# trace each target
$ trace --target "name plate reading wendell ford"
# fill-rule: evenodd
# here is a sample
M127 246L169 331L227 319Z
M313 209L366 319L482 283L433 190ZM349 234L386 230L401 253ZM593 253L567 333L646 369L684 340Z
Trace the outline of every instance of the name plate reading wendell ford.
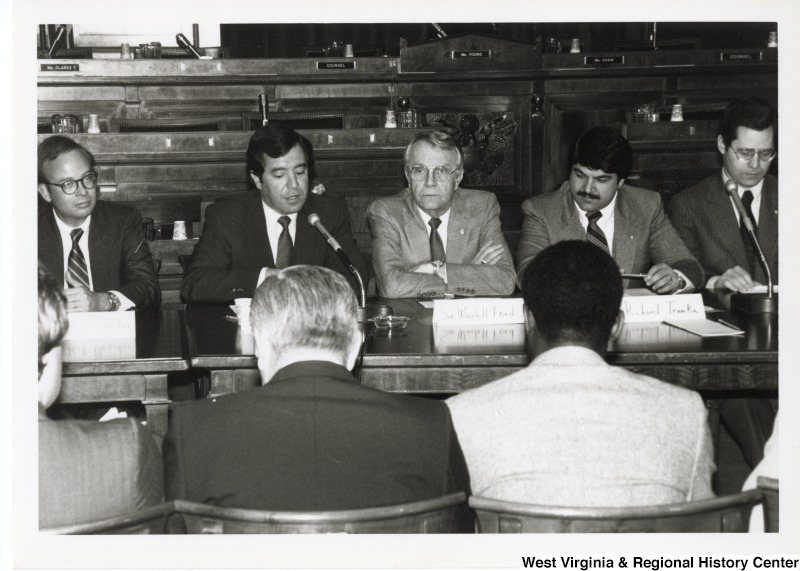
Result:
M441 325L468 325L491 324L503 324L524 323L522 298L465 298L452 300L434 300L432 324Z
M653 295L640 296L636 295L632 296L626 295L622 298L621 309L625 315L625 322L641 322L671 320L696 320L705 318L705 311L701 294L683 294L681 295L665 295L661 296Z
M356 70L356 61L331 62L317 61L316 64L318 70L332 71L333 70Z

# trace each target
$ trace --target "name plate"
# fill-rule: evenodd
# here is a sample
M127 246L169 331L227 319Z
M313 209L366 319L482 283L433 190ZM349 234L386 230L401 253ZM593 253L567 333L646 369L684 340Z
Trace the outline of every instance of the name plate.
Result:
M435 325L433 329L434 347L437 352L481 353L487 350L499 351L505 353L520 353L524 351L525 345L525 337L524 324L513 324L471 326L447 325Z
M625 64L625 56L584 56L584 65L612 64Z
M479 50L475 51L471 50L465 51L451 51L449 54L450 58L454 59L471 58L492 58L492 50Z
M102 361L132 360L136 358L136 339L134 337L121 339L99 339L67 340L62 345L63 361L70 363Z
M113 312L74 312L68 314L69 328L64 341L124 339L136 339L135 312L119 311Z
M80 64L41 64L40 70L44 72L48 71L57 72L76 72L80 70Z
M730 62L743 61L747 62L752 61L761 61L763 58L763 53L760 51L754 51L750 52L720 52L720 61L725 62Z
M467 325L524 323L522 298L490 298L442 300L434 300L432 323L439 325Z
M318 70L356 70L356 61L331 62L317 61L316 64Z
M670 320L696 320L705 318L705 311L701 294L684 294L683 295L647 296L623 296L621 308L625 315L625 321L629 323Z

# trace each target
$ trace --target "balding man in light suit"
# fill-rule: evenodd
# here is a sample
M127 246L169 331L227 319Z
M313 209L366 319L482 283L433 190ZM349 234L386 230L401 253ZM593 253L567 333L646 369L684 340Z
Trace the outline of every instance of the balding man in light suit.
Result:
M515 275L512 257L501 231L499 205L494 193L459 188L463 175L464 154L454 138L444 132L428 132L417 135L404 152L405 172L409 186L398 195L375 200L369 205L367 212L372 234L373 264L378 288L382 296L392 298L441 296L445 294L472 295L505 295L513 292Z

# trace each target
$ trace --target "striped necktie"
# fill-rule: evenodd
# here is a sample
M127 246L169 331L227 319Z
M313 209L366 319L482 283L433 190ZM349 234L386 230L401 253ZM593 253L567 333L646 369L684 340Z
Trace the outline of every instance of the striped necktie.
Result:
M748 262L748 271L755 276L756 266L756 254L744 222L740 219L740 230ZM757 224L752 209L752 205L754 198L753 193L749 190L745 190L741 196L741 200L747 214L752 222L754 231L757 231Z
M438 218L430 218L429 223L431 228L430 239L431 261L439 261L445 264L446 258L444 247L440 236L438 232L438 228L442 221Z
M599 210L591 213L587 213L586 216L588 220L587 235L587 240L610 255L610 253L606 237L605 235L596 222L603 216Z
M291 220L288 216L281 216L278 220L283 229L279 237L276 264L276 268L282 269L290 266L292 260L293 242L289 231L289 227Z
M66 278L66 282L69 287L79 287L83 286L91 290L86 260L80 247L79 242L84 232L82 229L78 228L71 231L72 248L69 254Z

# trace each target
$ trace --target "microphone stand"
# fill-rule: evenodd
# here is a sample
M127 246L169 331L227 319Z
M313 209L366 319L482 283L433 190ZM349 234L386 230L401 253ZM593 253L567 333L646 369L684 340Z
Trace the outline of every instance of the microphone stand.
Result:
M731 308L752 314L763 313L778 313L778 297L774 290L771 272L755 231L754 225L742 203L738 193L738 184L730 179L726 184L726 190L733 200L747 231L751 243L754 248L761 266L767 278L767 294L738 292L731 295Z

